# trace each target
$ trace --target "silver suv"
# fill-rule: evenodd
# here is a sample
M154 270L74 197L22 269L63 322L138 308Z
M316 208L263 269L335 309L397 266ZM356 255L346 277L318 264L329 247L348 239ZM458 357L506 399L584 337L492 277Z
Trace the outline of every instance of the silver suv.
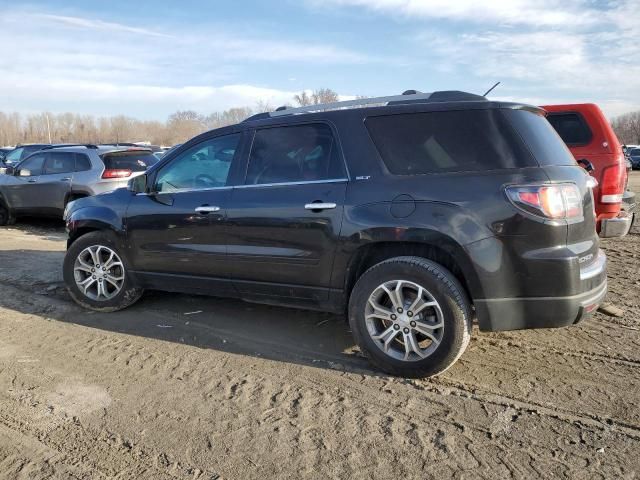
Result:
M1 169L5 174L0 176L0 226L12 222L16 217L28 215L62 217L66 204L75 199L107 192L126 186L130 179L145 172L149 167L158 161L149 148L84 145L46 147L28 156L15 166Z

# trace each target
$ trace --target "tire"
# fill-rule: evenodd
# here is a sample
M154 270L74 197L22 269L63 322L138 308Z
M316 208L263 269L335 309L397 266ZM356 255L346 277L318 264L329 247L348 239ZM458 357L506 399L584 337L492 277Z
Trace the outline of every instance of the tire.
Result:
M10 222L10 214L8 210L4 205L0 204L0 226L4 226L9 224Z
M96 231L84 235L77 239L69 248L65 256L63 267L63 276L68 291L74 301L81 306L88 309L101 312L112 312L126 308L135 303L143 294L144 290L135 285L129 273L129 267L126 259L118 247L113 234L103 231ZM87 285L86 289L80 288L79 281L84 281ZM111 251L115 256L111 257Z
M384 261L370 268L357 281L350 296L349 307L349 323L356 342L364 354L374 366L390 374L405 377L425 377L438 375L453 365L465 350L470 340L472 324L472 309L465 291L455 277L444 267L432 261L419 257L396 257ZM398 284L401 295L397 296L396 291Z

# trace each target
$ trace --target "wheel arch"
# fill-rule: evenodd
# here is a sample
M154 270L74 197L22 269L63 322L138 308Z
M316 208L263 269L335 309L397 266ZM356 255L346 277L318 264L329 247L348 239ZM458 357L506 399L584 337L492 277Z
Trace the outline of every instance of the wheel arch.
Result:
M403 241L384 241L367 243L356 250L351 257L345 274L344 285L345 296L348 298L358 278L371 267L387 259L402 256L415 256L425 258L441 265L452 273L460 283L471 300L482 297L482 291L478 277L467 254L462 247L457 244L451 239L446 240L442 238L437 242Z

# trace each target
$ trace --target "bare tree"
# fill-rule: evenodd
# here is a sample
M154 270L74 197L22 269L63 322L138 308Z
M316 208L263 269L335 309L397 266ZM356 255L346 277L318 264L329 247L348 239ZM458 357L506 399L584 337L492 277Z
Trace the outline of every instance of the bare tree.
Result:
M636 111L619 116L611 120L611 124L618 138L622 144L633 144L637 145L640 144L640 111Z
M310 92L305 90L298 94L294 95L293 100L300 106L306 106L313 105L336 102L339 101L339 95L334 91L328 88L323 88Z
M53 143L97 143L147 141L160 145L171 145L185 141L204 131L238 123L255 113L260 113L274 110L267 101L260 101L253 107L239 107L212 113L206 116L191 110L178 111L170 115L165 122L148 120L144 121L121 115L109 117L95 117L91 115L81 115L68 112L56 114L45 112L23 116L17 113L0 112L0 146L24 143L44 143L49 141L49 129ZM338 100L337 92L324 88L313 91L304 91L294 97L294 101L300 105L307 105L332 102Z

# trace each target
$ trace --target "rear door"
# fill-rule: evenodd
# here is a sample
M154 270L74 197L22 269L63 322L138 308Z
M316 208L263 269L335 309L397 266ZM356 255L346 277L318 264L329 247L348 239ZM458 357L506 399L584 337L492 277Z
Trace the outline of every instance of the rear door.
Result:
M347 177L337 138L329 125L321 123L266 128L255 130L244 185L234 187L228 214L228 255L234 285L244 298L287 297L287 301L320 302L328 298L333 260L341 226Z
M34 194L36 195L41 206L63 213L65 201L71 190L72 179L75 168L75 154L72 152L55 152L47 152L43 172L38 179L34 187Z

